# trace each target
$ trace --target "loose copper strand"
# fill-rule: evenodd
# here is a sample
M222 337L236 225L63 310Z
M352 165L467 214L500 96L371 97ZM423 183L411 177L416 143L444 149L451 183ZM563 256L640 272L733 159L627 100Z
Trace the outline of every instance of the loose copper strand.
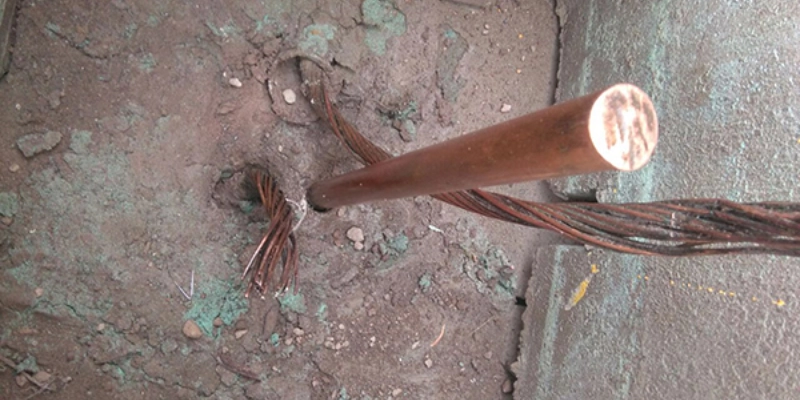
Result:
M263 295L272 289L278 292L286 290L294 281L297 275L297 255L296 240L292 231L293 227L293 213L283 193L278 189L277 184L273 177L264 171L255 170L250 172L247 179L251 179L254 184L263 207L269 220L268 228L244 271L243 278L251 276L244 296L248 296L254 288ZM278 268L282 269L280 273L276 273ZM253 270L254 265L258 266Z

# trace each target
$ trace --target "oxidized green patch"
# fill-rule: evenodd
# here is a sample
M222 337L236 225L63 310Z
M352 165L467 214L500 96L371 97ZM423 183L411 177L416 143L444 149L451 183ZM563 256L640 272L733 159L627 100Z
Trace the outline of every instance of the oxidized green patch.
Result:
M148 73L153 71L157 63L154 57L151 53L147 53L140 58L139 63L139 69L143 71Z
M284 312L290 311L301 314L306 312L306 308L305 301L303 294L298 292L296 294L294 288L289 288L286 293L279 297L278 298L280 304L281 312L286 313Z
M11 192L0 192L0 215L7 217L13 217L17 212L19 207L18 194Z
M405 15L389 0L364 0L361 6L364 24L367 26L366 31L365 43L372 52L378 55L383 55L386 50L386 41L393 37L403 35L406 31L406 24Z
M88 147L91 143L92 139L92 132L84 130L76 130L72 133L69 148L75 153L80 154L84 154L88 153Z
M326 55L329 50L329 41L333 39L335 34L336 28L326 24L313 24L306 27L303 31L303 38L298 45L300 49L306 52L314 54L321 57Z
M229 325L248 309L248 304L240 289L230 282L216 279L211 279L201 286L196 291L192 301L192 307L185 313L184 318L189 319L193 319L205 334L211 336L213 329L213 320L218 317L222 320L224 324Z
M432 278L430 274L426 272L426 273L422 275L419 279L418 284L420 288L423 292L428 292L430 289L432 285Z

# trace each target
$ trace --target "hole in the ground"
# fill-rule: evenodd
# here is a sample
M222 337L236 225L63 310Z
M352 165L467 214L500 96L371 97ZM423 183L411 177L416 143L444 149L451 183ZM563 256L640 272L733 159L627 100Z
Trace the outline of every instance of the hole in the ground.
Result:
M525 298L520 296L516 296L515 299L515 305L525 307L527 306L526 300Z

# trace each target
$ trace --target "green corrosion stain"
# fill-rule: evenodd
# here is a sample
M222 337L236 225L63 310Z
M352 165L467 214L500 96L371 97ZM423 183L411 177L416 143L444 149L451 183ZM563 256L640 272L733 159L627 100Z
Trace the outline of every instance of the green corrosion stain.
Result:
M289 288L286 293L282 296L278 298L281 308L281 312L285 312L289 311L301 314L306 312L306 307L304 297L301 293L297 292L296 294L293 288Z
M62 33L60 26L56 24L51 22L47 22L45 26L45 31L49 37L53 38L57 36L57 35L61 35Z
M366 27L365 43L372 52L378 55L383 55L386 51L386 43L390 38L403 35L406 31L406 23L405 16L395 5L391 0L364 0L361 7L364 23Z
M88 147L91 143L92 139L92 132L84 130L76 130L72 132L71 137L69 148L76 154L88 154Z
M430 289L432 285L432 278L430 274L431 273L424 273L419 279L418 284L420 288L423 292L428 292Z
M156 27L159 25L160 21L159 17L155 15L149 15L147 19L147 25L151 27Z
M12 192L0 192L0 215L7 217L13 217L17 212L19 208L19 199L17 194Z
M123 37L127 39L131 39L135 34L139 28L137 24L135 23L131 23L125 27L123 34Z
M157 63L154 57L151 53L147 53L140 58L139 63L139 69L143 71L148 73L152 72L155 67Z
M313 24L306 27L303 31L303 37L298 45L301 50L314 54L321 57L326 55L329 50L329 41L334 38L335 28L326 24Z
M206 21L205 24L208 29L216 36L222 38L227 38L231 36L235 36L240 33L240 29L231 21L230 21L225 25L217 27L214 23L210 21Z
M323 304L320 304L317 310L316 314L317 320L324 323L327 317L327 306L325 303L321 303Z
M248 304L241 291L230 282L216 279L212 279L197 289L192 301L192 306L184 315L184 319L193 319L205 334L210 336L212 333L214 319L218 317L222 320L224 324L229 325L248 309Z

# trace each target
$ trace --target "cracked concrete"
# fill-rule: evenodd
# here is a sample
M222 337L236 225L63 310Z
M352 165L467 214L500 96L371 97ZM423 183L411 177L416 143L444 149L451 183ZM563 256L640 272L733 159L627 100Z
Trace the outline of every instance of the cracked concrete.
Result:
M722 0L699 3L678 0L661 2L635 1L622 3L562 0L556 8L561 22L562 43L557 99L567 100L619 82L632 82L649 92L659 113L660 137L654 158L644 169L631 173L607 173L550 181L556 192L564 197L614 203L688 198L720 197L738 201L799 201L797 167L800 163L800 121L795 110L800 106L794 82L800 78L796 65L800 54L792 43L800 25L800 10L796 2L775 0L746 4ZM800 345L797 288L800 283L797 259L769 256L733 256L672 259L621 255L573 245L539 250L528 287L527 304L515 395L518 399L578 398L795 398L799 389L793 378L799 366L795 349ZM576 293L582 293L574 306L564 307Z

